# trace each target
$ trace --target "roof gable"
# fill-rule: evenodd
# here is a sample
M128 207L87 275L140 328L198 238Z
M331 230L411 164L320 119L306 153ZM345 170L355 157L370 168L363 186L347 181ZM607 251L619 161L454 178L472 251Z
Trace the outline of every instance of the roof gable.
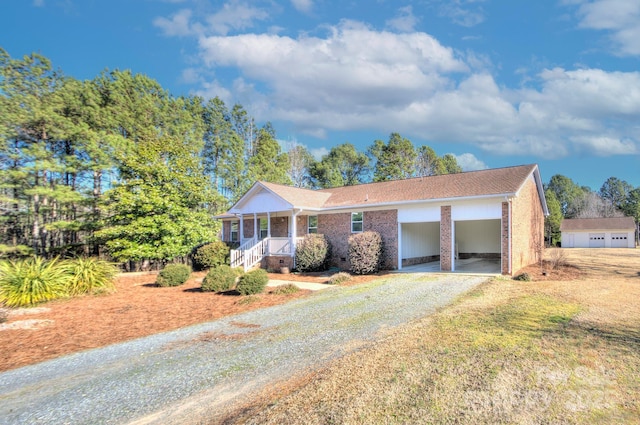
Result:
M613 218L596 218L574 219L564 219L561 224L560 230L564 232L573 231L583 231L606 230L618 230L635 231L635 221L633 217L615 217Z

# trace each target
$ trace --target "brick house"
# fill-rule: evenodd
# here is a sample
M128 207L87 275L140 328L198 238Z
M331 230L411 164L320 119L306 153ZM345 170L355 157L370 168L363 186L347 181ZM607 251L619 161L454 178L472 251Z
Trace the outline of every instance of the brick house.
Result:
M297 241L309 233L325 234L332 246L332 266L349 270L348 238L353 233L371 230L381 233L384 245L384 268L399 269L420 263L439 262L440 271L455 271L459 261L471 258L490 258L496 261L498 272L509 276L523 267L536 262L543 243L544 216L548 214L540 173L537 164L502 168L316 190L298 188L258 181L225 214L217 217L222 221L222 240L237 242L241 246L232 252L232 265L247 268L259 263L265 268L293 267L293 257Z

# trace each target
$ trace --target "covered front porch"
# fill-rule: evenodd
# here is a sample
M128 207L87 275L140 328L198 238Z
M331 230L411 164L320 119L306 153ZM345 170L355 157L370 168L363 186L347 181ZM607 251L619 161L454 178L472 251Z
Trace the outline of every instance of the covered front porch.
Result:
M300 211L285 211L243 214L237 214L223 221L223 240L240 244L237 248L231 250L230 261L231 267L242 267L245 271L258 264L267 269L279 269L283 267L294 268L294 259L297 242L307 233L307 216L300 215Z

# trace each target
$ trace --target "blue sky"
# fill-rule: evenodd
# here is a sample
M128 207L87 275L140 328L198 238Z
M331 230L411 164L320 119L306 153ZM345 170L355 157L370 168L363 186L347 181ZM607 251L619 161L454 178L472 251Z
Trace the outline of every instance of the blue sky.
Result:
M454 153L465 170L538 163L545 181L559 173L596 190L612 175L640 187L640 0L541 0L531 1L449 0L400 1L382 0L239 0L217 1L193 0L3 0L0 44L13 58L40 51L68 76L89 80L105 69L127 69L150 76L175 95L190 94L222 98L229 106L239 101L260 124L271 120L282 142L304 144L317 156L338 144L350 141L363 151L376 139L387 140L391 132L398 132L418 146L426 143L440 155Z

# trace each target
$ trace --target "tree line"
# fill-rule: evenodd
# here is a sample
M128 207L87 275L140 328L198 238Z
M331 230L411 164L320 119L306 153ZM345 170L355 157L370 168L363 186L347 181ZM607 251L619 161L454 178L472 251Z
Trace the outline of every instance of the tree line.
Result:
M219 97L207 100L197 96L173 96L152 78L127 71L105 70L91 80L80 81L53 69L48 58L35 53L16 60L0 49L0 256L37 255L49 257L91 255L123 262L166 261L189 254L194 247L216 239L219 224L211 217L226 210L257 180L314 189L423 176L447 174L463 171L452 154L438 156L430 146L417 146L396 132L386 141L376 140L363 153L350 143L341 143L316 160L305 146L295 143L281 144L271 123L258 126L240 103L229 107ZM557 238L561 218L630 215L639 220L640 190L612 176L597 193L558 174L544 187L551 213L546 223L550 242Z
M48 58L36 53L15 59L0 47L0 256L36 255L49 257L91 255L109 258L119 262L166 261L189 254L194 247L215 239L219 229L213 216L229 207L257 180L309 188L325 188L376 181L461 172L455 156L449 154L440 157L428 146L415 147L409 140L396 133L391 134L388 141L376 140L364 153L348 142L338 145L317 161L303 145L293 143L282 147L270 122L259 126L240 104L229 107L218 97L207 100L197 96L174 96L149 77L127 71L105 70L91 80L80 81L53 69Z

